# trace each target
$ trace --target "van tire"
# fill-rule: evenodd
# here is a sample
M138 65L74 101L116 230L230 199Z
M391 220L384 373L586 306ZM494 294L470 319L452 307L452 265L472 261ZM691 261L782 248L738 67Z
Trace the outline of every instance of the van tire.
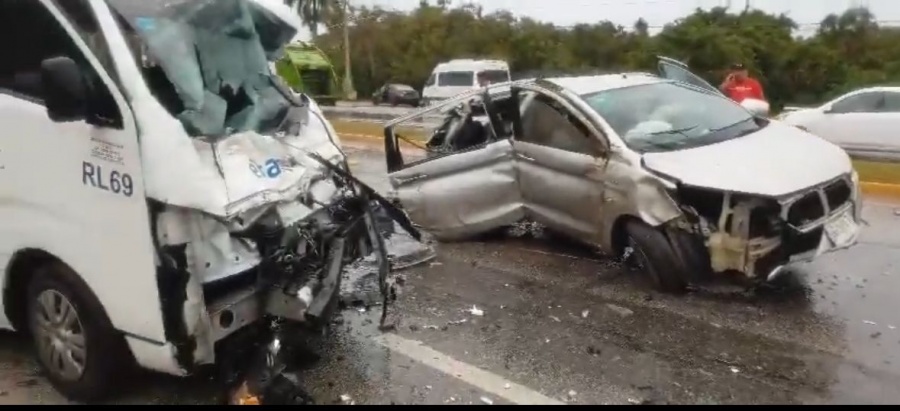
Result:
M115 387L115 381L120 381L130 362L127 355L127 345L122 335L114 329L101 304L91 291L71 269L64 264L56 262L38 268L27 289L27 317L28 330L42 370L55 389L71 400L82 402L97 401L110 395ZM67 302L75 317L69 321L70 327L53 327L59 333L60 328L66 328L81 336L84 356L75 356L83 366L82 372L67 376L60 366L51 364L49 347L53 331L46 331L37 324L45 323L44 308L64 308ZM56 364L61 364L62 357L58 357Z
M628 221L625 228L627 236L627 246L632 248L632 252L629 258L654 284L660 292L675 294L684 294L688 289L688 284L685 273L684 266L664 233L640 221Z

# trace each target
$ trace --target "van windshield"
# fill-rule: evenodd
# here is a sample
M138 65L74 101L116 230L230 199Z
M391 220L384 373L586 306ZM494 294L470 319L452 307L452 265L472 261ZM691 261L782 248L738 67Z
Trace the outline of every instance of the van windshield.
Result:
M481 72L484 77L491 83L502 83L510 81L509 71L505 70L485 70Z
M474 71L449 71L439 73L438 78L438 86L454 86L469 87L474 86Z
M188 133L193 136L216 137L246 131L268 133L277 130L301 105L270 68L269 61L277 59L283 52L282 47L297 33L294 28L250 0L106 0L118 15L120 24L128 37L131 50L153 92L170 113L181 121Z

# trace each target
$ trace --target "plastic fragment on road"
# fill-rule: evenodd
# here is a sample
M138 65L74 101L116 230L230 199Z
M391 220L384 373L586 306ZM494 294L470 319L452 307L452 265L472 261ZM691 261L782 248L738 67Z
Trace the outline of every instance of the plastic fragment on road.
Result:
M483 396L479 398L481 402L487 405L493 405L493 401L490 398Z
M473 305L471 309L465 310L468 312L472 315L475 316L479 316L479 317L484 315L484 311L480 309L477 308L477 306Z
M581 312L581 317L583 318L587 318L589 314L589 310L586 309Z

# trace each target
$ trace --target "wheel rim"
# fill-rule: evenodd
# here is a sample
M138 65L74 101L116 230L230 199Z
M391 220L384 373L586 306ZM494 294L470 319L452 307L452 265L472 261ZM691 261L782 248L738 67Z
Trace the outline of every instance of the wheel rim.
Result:
M36 342L39 357L51 372L66 380L77 380L83 375L86 359L86 348L83 328L78 314L73 304L62 294L54 290L45 290L39 294L33 309L32 318L32 328Z
M632 249L632 257L639 270L648 274L654 283L659 284L660 280L654 266L650 262L643 250L632 237L628 237L628 244Z

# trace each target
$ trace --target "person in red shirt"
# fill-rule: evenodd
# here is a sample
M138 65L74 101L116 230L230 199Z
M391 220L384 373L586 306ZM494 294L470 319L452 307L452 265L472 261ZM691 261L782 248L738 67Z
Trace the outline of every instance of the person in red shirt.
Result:
M720 90L728 97L739 103L748 98L756 99L765 101L765 98L762 86L757 80L749 76L747 69L741 63L732 65L730 74L720 86Z

